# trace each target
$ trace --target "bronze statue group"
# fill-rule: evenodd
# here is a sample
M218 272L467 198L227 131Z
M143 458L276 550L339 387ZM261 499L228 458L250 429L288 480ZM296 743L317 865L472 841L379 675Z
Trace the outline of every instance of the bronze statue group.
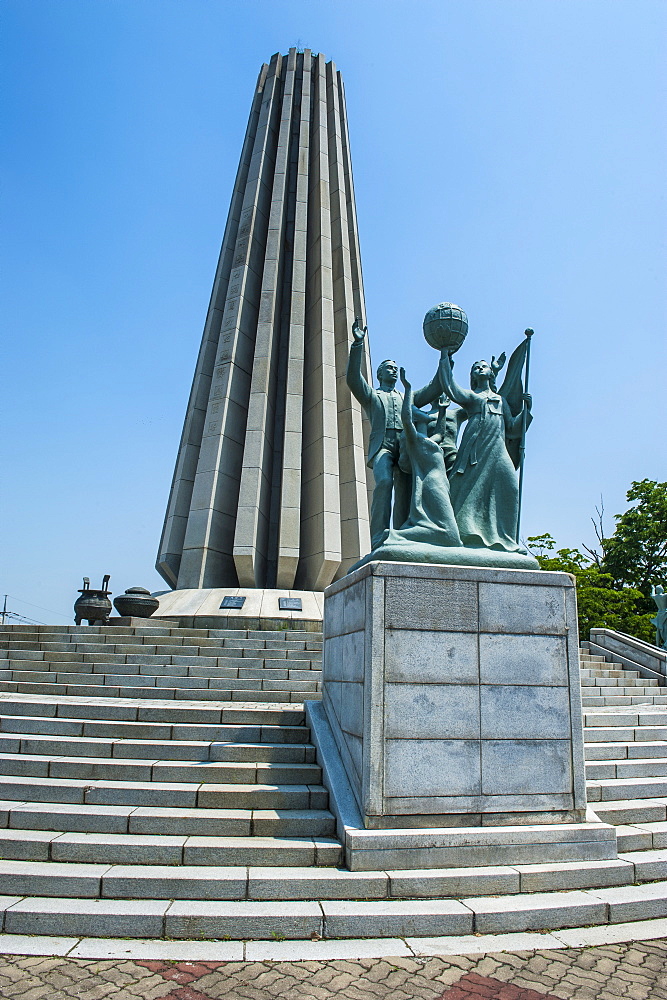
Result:
M509 554L534 562L519 541L520 476L526 430L531 421L531 397L524 389L522 378L532 331L511 355L502 387L498 390L495 379L505 363L504 353L497 361L475 361L470 371L470 389L461 387L455 379L450 351L443 346L437 372L427 387L414 392L402 367L400 373L404 396L395 388L400 370L393 360L383 361L377 371L379 387L374 389L362 375L362 357L366 330L355 320L347 371L347 384L367 414L371 425L367 460L375 479L370 520L372 558L403 559L407 561L484 563L483 551L472 560L463 553L438 552L445 549L470 549ZM497 558L488 560L493 565L518 565Z

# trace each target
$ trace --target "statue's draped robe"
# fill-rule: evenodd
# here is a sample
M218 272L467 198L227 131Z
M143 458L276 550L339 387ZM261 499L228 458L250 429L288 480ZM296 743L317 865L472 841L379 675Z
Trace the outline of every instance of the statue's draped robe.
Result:
M450 500L449 486L443 453L439 443L414 431L410 428L405 428L405 441L412 468L412 491L409 517L399 530L404 538L434 545L459 546L461 542Z
M518 511L518 486L514 466L507 449L506 438L513 440L521 434L521 415L513 417L508 404L500 394L475 393L475 403L467 407L468 420L462 436L456 462L450 475L450 490L451 500L463 545L516 552L520 548L515 539Z

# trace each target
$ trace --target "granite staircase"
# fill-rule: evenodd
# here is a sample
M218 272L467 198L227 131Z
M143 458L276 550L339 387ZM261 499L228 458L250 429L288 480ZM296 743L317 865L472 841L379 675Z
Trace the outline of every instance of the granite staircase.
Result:
M0 658L0 692L61 696L183 700L231 702L297 702L318 697L321 675L321 632L195 629L153 625L144 627L54 626L10 626L0 628L0 640L7 639L3 662Z
M597 655L590 652L585 643L580 650L582 697L583 708L623 706L636 704L667 705L667 688L659 685L659 679L642 677L639 671L624 668L620 662L614 661L612 656Z
M636 852L667 849L667 689L655 679L642 677L639 672L625 668L611 656L592 655L584 644L581 651L582 681L582 699L584 707L588 800L601 819L616 826L619 849ZM587 695L593 689L596 695Z
M482 933L627 921L667 915L667 709L658 686L582 650L587 766L591 804L602 820L618 825L619 860L581 863L492 865L483 868L349 873L341 867L341 850L301 702L319 697L321 636L310 632L185 629L156 624L144 627L3 627L0 672L0 916L4 933L181 938L248 938L369 937Z

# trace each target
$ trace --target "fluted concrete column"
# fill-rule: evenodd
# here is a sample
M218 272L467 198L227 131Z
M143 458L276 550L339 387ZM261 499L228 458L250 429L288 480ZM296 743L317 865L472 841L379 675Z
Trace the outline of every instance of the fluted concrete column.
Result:
M344 384L349 332L355 315L365 315L344 96L340 73L322 56L292 49L287 56L276 55L260 70L178 455L157 567L171 587L195 588L232 586L321 590L370 549L366 470L364 460L365 417Z

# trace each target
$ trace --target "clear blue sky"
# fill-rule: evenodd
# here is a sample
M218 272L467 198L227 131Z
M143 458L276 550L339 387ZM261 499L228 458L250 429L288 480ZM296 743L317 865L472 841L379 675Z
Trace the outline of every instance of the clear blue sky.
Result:
M422 339L421 320L428 307L446 298L466 308L471 328L459 364L515 347L527 325L535 328L531 374L535 419L527 445L524 534L551 531L561 546L593 541L590 518L602 493L610 530L632 479L665 479L665 317L665 46L667 6L663 0L86 0L5 0L0 7L3 159L2 558L0 594L10 593L9 607L37 620L67 622L82 575L111 574L114 594L132 585L164 588L153 567L189 389L256 74L272 53L301 43L334 59L345 77L371 344L375 360L394 355L417 384L431 376L436 357Z

